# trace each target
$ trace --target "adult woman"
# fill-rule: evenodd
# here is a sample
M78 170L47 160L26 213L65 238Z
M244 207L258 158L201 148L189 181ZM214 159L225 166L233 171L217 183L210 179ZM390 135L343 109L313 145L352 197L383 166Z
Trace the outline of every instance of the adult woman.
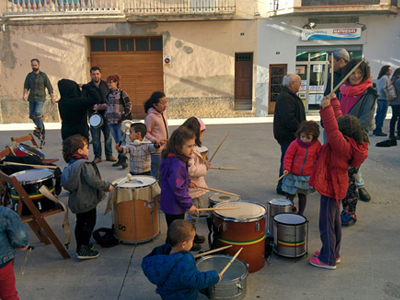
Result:
M147 128L146 138L151 141L158 141L162 146L157 152L151 155L151 175L160 181L159 168L161 160L161 152L164 147L163 146L168 138L168 123L166 114L166 110L168 102L164 93L163 92L155 91L151 96L144 104L144 110L147 115L144 121Z
M394 139L400 140L400 122L398 121L400 117L400 68L397 68L394 72L394 73L391 80L395 88L397 96L397 98L389 103L392 109L392 117L390 121L390 125L389 138ZM394 135L396 122L397 122L397 136Z
M377 109L375 119L376 127L373 131L374 136L387 136L387 134L382 132L383 123L387 113L388 103L385 90L389 85L389 77L392 72L390 65L386 65L381 68L379 73L378 78L377 90L379 95Z
M368 129L373 121L374 113L374 109L378 96L376 92L372 87L370 68L367 62L364 61L340 88L341 94L340 107L343 115L351 115L357 117L360 121L365 132L368 133ZM367 201L371 199L364 187L364 182L361 175L360 168L350 168L348 173L349 177L349 186L346 197L343 200L343 210L341 214L342 224L344 226L349 226L354 225L357 219L355 212L358 198L360 195L360 200ZM343 74L348 74L360 61L360 59L353 59L345 66Z
M130 115L132 106L131 102L127 93L119 88L120 78L117 74L107 77L107 83L110 90L109 94L107 96L107 107L105 115L109 124L111 133L114 139L116 144L120 142L122 137L122 133L120 129L120 123L124 120ZM112 165L113 167L122 166L123 169L128 169L127 156L120 154L116 163ZM125 141L122 142L125 144Z

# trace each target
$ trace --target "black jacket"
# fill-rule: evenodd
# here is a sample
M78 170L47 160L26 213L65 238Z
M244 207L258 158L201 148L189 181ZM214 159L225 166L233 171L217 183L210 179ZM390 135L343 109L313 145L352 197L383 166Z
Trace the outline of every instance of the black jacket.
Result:
M305 120L305 110L304 105L301 99L294 93L288 88L284 86L281 91L277 99L275 108L274 117L274 121L273 125L274 135L279 144L290 144L295 138L295 134L297 130L300 123Z
M88 85L94 87L98 93L100 97L100 101L97 103L102 104L107 103L107 96L109 92L109 90L108 86L106 82L102 80L100 80L100 83L98 89L96 86L91 80L88 84ZM93 108L90 108L88 111L88 116L90 117L94 112ZM105 110L99 110L98 113L104 117Z
M89 130L87 122L87 110L100 101L100 96L95 87L86 84L82 86L82 93L77 83L71 80L63 79L58 82L58 86L61 96L61 98L58 103L59 110L62 121L62 129L61 127L62 141L71 136L77 134L79 134L89 139Z

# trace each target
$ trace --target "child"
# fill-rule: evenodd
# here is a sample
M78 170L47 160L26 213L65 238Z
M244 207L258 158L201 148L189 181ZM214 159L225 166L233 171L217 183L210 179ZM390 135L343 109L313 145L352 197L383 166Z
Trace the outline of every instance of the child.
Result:
M105 191L112 191L113 187L110 182L102 181L97 165L93 162L87 162L89 153L87 138L80 135L74 135L63 141L63 156L68 165L63 171L61 179L61 185L70 192L68 204L72 212L75 213L77 218L75 230L76 245L76 254L79 259L88 259L97 258L99 255L98 251L93 251L93 244L89 243L96 221L96 207L101 201L105 195Z
M318 124L313 121L304 121L300 124L296 134L296 140L291 143L285 154L283 168L283 174L288 176L285 176L282 182L282 190L286 192L286 198L293 201L297 192L299 200L299 208L298 213L303 216L307 201L307 194L314 192L314 189L310 186L308 184L312 170L316 160L316 155L321 146L321 145L318 139L320 133ZM297 208L293 204L293 212L297 212Z
M150 175L150 171L151 153L156 152L160 145L155 141L155 145L148 141L145 137L147 130L146 125L142 123L133 123L130 128L130 133L129 137L132 143L125 146L115 145L118 152L122 154L130 153L129 165L130 167L130 173L133 175Z
M13 266L13 260L15 256L15 250L26 250L28 247L28 236L18 214L12 210L4 206L0 206L0 299L18 299L18 293L15 286L15 278Z
M359 120L353 116L342 116L339 101L335 98L331 99L327 96L322 99L320 113L327 136L327 142L322 147L318 155L318 159L312 173L309 183L312 186L321 194L319 224L320 235L322 243L321 251L314 252L317 257L310 258L308 262L314 266L329 269L336 269L336 264L340 262L341 226L339 199L343 199L346 195L348 184L348 175L347 171L349 166L354 168L358 167L364 162L368 155L368 137ZM335 116L340 118L336 120Z
M189 166L188 171L189 175L189 179L198 185L206 187L207 186L204 178L211 165L210 162L205 164L202 156L195 146L192 156L188 164ZM195 136L195 140L196 146L200 147L202 146L202 139L204 135L206 127L203 121L196 117L192 117L187 119L182 126L187 128L194 132ZM189 188L189 194L192 199L193 203L197 208L201 207L202 196L208 192L208 190L201 189L197 188ZM198 214L188 214L187 219L196 225L198 220L199 216ZM194 239L194 243L204 243L205 239L203 236L198 236L197 233Z
M162 175L161 183L160 209L165 213L165 215L168 228L175 219L184 219L184 215L187 210L190 213L199 213L197 209L194 205L188 191L189 187L196 188L196 184L190 181L188 173L188 162L195 148L195 137L194 133L185 127L182 126L174 131L166 147L162 153L162 161L160 167L160 171ZM196 244L192 250L196 251L201 249L202 247Z
M222 279L222 276L215 271L202 272L198 271L196 265L194 257L188 251L192 247L195 234L195 228L193 224L185 220L174 220L168 229L167 236L170 243L154 248L152 252L143 259L142 264L142 268L145 275L152 283L157 285L157 291L163 300L193 300L197 299L199 289L204 289L217 283Z

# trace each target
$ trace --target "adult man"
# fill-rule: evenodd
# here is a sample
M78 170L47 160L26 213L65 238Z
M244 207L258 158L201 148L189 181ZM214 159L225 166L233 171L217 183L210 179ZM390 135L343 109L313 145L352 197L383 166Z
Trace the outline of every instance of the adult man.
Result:
M23 101L29 101L29 118L32 119L36 126L37 126L34 131L33 134L40 139L41 148L45 143L45 130L42 118L43 118L42 111L44 103L46 99L45 92L46 87L50 95L52 104L54 105L55 101L53 92L53 88L51 84L47 75L39 70L40 66L40 61L35 58L31 60L31 64L32 72L28 74L24 82L24 86Z
M334 50L331 55L333 55L333 67L332 64L332 59L330 55L329 62L329 68L333 68L334 74L334 85L335 86L331 87L331 73L329 74L328 79L327 85L324 94L324 96L328 95L340 82L342 78L342 70L347 63L349 62L350 58L349 53L343 48L339 48L335 50ZM339 89L335 92L337 97L340 101L340 91Z
M295 140L295 134L300 123L305 120L305 109L302 100L295 94L299 92L301 84L301 78L296 74L292 74L288 73L283 79L282 85L283 85L282 89L277 99L275 107L273 129L275 138L281 146L281 161L279 173L280 177L283 173L282 167L283 165L283 160L287 149L292 141ZM282 184L282 180L279 180L277 187L277 193L280 194L285 195L281 188Z
M90 124L90 129L93 141L93 149L95 158L94 161L96 164L101 162L102 153L101 140L101 132L103 132L104 138L104 144L105 150L106 160L114 162L117 161L112 155L112 138L110 132L110 128L106 118L104 116L105 110L107 107L107 94L109 93L109 89L107 83L101 79L101 71L99 67L95 66L90 69L90 73L92 80L88 85L95 87L99 94L101 100L88 111L89 119L94 113L98 113L103 119L103 124L99 127L95 127Z

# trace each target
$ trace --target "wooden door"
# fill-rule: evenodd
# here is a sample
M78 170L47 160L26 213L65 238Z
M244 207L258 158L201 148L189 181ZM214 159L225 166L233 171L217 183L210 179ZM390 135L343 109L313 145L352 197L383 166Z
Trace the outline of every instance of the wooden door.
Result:
M281 92L282 84L283 77L287 74L287 64L281 64L277 65L270 65L269 72L270 76L269 81L269 95L268 110L268 114L273 114L275 109L276 100Z
M236 53L235 56L235 110L252 110L252 100L253 66L253 53Z

